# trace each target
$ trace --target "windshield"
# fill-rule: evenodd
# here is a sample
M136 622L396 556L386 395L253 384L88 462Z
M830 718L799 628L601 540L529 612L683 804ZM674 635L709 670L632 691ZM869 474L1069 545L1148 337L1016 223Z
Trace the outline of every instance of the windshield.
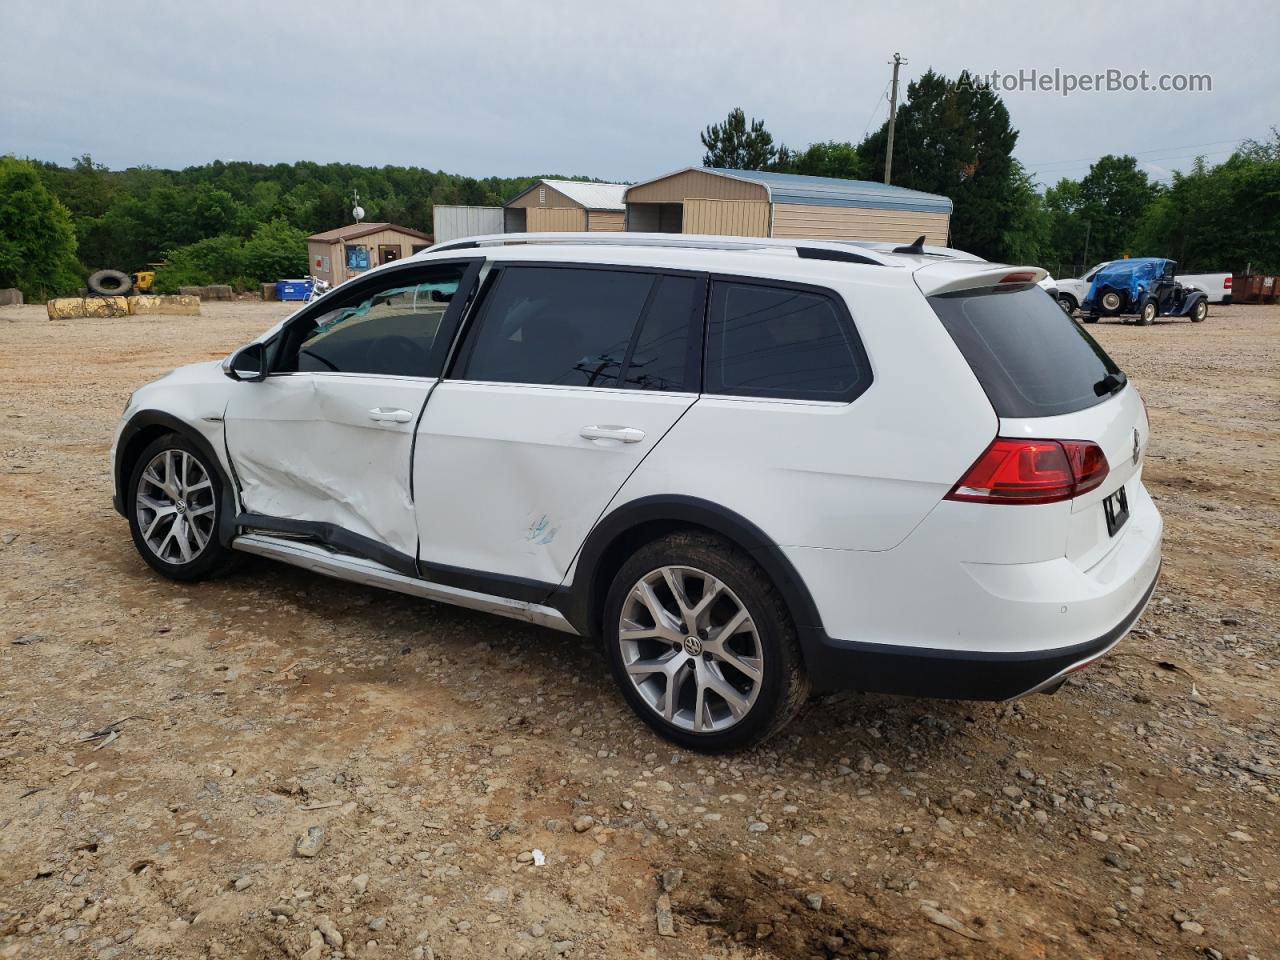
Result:
M1035 418L1075 412L1102 402L1125 384L1118 367L1094 339L1062 311L1042 289L1031 284L962 291L929 297L930 303L969 364L1000 417Z

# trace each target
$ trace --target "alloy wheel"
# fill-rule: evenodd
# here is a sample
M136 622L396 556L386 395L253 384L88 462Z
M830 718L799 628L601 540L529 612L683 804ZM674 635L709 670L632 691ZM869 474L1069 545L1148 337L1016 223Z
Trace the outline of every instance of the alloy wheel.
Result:
M649 708L669 724L694 733L711 733L730 729L746 717L757 700L765 677L761 639L748 609L728 586L710 574L689 566L665 566L648 573L633 586L623 602L618 629L618 641L626 676Z
M196 457L182 449L167 449L157 454L141 472L136 493L137 525L149 550L159 559L170 564L187 564L198 557L212 538L216 521L216 507L213 486L207 470Z

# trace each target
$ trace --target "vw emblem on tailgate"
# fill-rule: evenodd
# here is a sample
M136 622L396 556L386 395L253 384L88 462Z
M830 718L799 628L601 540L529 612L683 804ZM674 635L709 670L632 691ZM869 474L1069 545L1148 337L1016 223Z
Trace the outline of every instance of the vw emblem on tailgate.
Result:
M1133 432L1133 449L1132 460L1135 467L1138 463L1140 458L1140 440L1138 430L1135 428Z

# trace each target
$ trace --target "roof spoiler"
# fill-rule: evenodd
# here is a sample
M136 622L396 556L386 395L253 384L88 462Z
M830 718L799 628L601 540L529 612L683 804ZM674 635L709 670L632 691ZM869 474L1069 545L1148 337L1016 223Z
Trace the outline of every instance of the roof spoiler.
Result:
M1024 286L1037 283L1049 275L1044 269L1032 266L984 265L976 269L977 264L965 261L949 261L920 268L914 275L918 285L924 294L928 296L1003 287Z

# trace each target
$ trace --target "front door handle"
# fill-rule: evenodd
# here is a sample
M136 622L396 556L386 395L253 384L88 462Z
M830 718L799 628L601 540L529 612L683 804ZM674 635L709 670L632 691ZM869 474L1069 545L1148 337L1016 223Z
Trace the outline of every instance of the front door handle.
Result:
M369 419L374 421L385 422L406 423L413 419L413 415L409 410L378 407L369 410Z
M645 436L644 431L637 428L611 425L593 425L583 427L580 431L580 436L589 440L604 439L618 440L624 443L636 443L642 441Z

